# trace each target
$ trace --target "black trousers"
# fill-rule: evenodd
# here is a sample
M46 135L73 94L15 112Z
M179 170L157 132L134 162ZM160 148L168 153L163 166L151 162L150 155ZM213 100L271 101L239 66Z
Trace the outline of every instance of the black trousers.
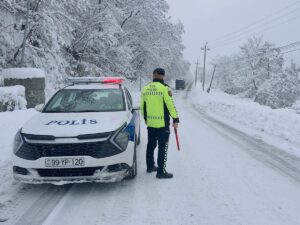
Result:
M148 127L148 142L147 147L146 158L147 168L151 168L155 165L154 160L154 151L158 143L158 156L157 161L158 169L158 173L163 173L165 169L167 160L168 144L169 143L170 129L169 127L159 128L152 128Z

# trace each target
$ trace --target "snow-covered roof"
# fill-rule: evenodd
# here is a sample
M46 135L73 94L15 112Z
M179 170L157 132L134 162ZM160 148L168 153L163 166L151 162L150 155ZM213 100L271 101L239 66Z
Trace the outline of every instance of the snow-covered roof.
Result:
M2 77L6 79L11 79L9 78L15 79L19 79L36 78L45 78L45 74L43 70L36 68L11 68L7 69L4 69L1 73Z

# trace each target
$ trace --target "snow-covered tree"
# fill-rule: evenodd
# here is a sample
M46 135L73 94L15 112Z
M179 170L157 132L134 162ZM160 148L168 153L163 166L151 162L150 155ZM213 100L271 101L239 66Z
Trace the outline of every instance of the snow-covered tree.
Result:
M247 66L245 62L240 60L240 56L236 55L231 55L233 56L222 56L215 59L214 64L217 64L218 66L215 77L215 82L217 86L227 93L232 94L238 94L247 91L251 85L251 83L249 79L248 78L248 72Z
M268 42L263 42L262 37L256 38L258 37L253 37L248 40L248 42L241 47L241 57L248 68L249 72L249 76L248 77L251 81L253 85L254 90L258 90L259 86L263 84L265 80L270 79L270 75L272 72L276 73L281 72L284 60L280 54L280 49L275 47L275 45Z
M189 65L184 59L182 53L184 48L181 37L184 31L182 24L173 24L167 16L169 7L165 0L60 0L31 0L29 10L29 24L26 38L25 65L43 68L47 73L47 87L51 89L59 87L67 76L86 76L95 75L99 76L116 75L122 75L130 77L147 76L156 67L164 67L172 77L185 76L188 72ZM27 1L3 0L0 3L0 67L5 68L19 66L21 57Z
M284 59L280 49L270 42L265 42L260 38L254 38L249 39L240 49L240 52L232 56L224 56L216 58L214 63L218 64L218 69L216 75L216 85L224 91L231 94L240 94L245 97L253 98L258 103L276 108L291 106L300 97L299 88L299 84L298 71L295 64L287 67L286 68Z
M260 87L255 98L255 101L261 104L269 106L273 108L278 108L291 107L295 102L300 95L297 73L292 67L288 67L287 69L281 72L272 74L271 78Z

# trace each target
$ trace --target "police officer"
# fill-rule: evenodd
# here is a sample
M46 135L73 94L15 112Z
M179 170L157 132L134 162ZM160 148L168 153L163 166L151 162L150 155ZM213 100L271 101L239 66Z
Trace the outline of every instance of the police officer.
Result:
M165 73L164 69L160 68L154 70L153 75L153 82L150 83L143 88L141 96L141 113L144 118L148 128L148 140L146 157L147 169L147 173L157 172L156 178L172 178L173 174L167 172L166 169L167 154L170 131L170 117L174 118L173 119L173 127L178 128L179 119L177 111L173 101L172 96L170 89L168 85L164 83ZM157 146L158 143L158 159L157 161L158 167L155 166L154 159L154 151Z

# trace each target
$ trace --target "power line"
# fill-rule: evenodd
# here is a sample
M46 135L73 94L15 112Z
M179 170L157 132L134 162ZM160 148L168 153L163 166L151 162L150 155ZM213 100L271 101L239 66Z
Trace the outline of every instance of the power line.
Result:
M280 23L280 22L282 21L278 21L279 23L280 24L278 24L271 25L271 24L275 21L280 19L280 20L284 18L285 17L279 17L272 21L270 21L257 27L253 27L253 28L248 30L246 33L242 33L236 36L234 36L230 38L228 38L220 42L217 46L221 45L224 43L231 43L231 41L235 41L238 37L239 39L237 40L239 40L245 37L245 36L249 36L249 34L251 34L260 33L256 31L259 30L262 32L269 31L267 30L273 29L273 28L291 21L299 18L299 14L298 16L291 18L290 17L287 21ZM300 8L298 8L295 12L300 10ZM291 14L287 15L289 16L293 15ZM272 26L266 26L269 25L270 25ZM242 38L239 38L240 36Z
M245 60L253 59L262 54L260 53L253 55L250 57L245 57L239 58L232 60L230 60L220 64L217 65L220 65L227 64L237 62L243 62ZM289 46L291 46L295 47L300 45L300 42L295 42L293 43L276 48L271 49L271 50L275 50L277 49L281 51L281 50L285 49ZM283 52L279 52L279 55L282 55L297 51L300 51L300 47L299 49L294 49L289 51ZM272 53L265 55L264 57L272 56L274 54Z
M287 51L280 54L285 54L293 52L300 51L300 47L299 49L296 49L288 51Z
M231 33L226 34L214 40L211 41L214 42L220 42L218 41L223 40L229 37L240 33L265 21L266 19L268 22L268 19L278 14L280 14L286 10L300 3L300 1L297 1L293 3L284 8L277 11L255 22L246 26L247 27L242 28ZM291 12L296 11L298 10L294 10ZM282 19L282 16L281 17Z
M254 34L261 33L261 34L265 32L274 28L275 27L285 24L289 22L297 19L300 18L300 16L296 16L298 17L294 17L281 23L271 26L265 29L260 30L256 32L252 33L252 35ZM242 38L232 39L232 41L224 42L226 43L219 44L214 47L215 49L218 48L230 45L230 44L235 43L238 41L239 41L245 38L246 37L240 37ZM248 34L247 34L248 36L250 35Z
M264 28L257 30L256 28L255 32L254 32L247 34L242 35L235 37L235 39L228 40L227 42L224 42L216 45L215 47L224 46L231 45L229 44L234 43L245 38L246 36L250 36L251 33L251 35L255 34L259 34L258 33L262 34L267 31L279 26L285 24L289 22L297 19L300 18L299 14L298 16L291 18L280 23L275 25Z
M294 47L296 47L300 45L300 42L296 42L280 47L280 50L288 49Z
M233 35L239 33L244 30L248 29L248 28L260 23L272 16L276 15L287 9L288 9L294 6L295 5L300 3L299 1L297 1L293 3L284 8L273 13L253 23L248 25L248 26L245 27L235 31L231 33L226 34L222 36L221 37L211 41L212 42L214 42L224 38L225 37Z

